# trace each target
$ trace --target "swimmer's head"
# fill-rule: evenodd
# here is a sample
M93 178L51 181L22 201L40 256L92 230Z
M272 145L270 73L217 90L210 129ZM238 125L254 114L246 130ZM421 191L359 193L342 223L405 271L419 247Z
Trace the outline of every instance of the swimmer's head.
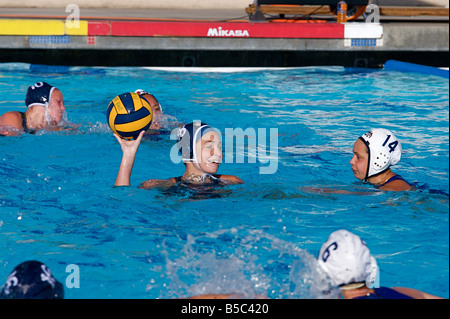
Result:
M25 99L25 103L28 108L35 106L39 106L44 107L47 125L55 125L59 124L62 120L64 116L65 109L63 101L63 96L61 91L55 87L45 82L38 82L33 85L29 86Z
M365 242L358 236L346 230L339 230L332 233L326 242L321 247L318 257L318 263L336 286L340 286L355 283L359 283L364 282L368 287L374 282L377 270L376 260L371 256L370 251Z
M153 115L153 119L150 128L155 130L161 128L161 118L163 111L162 112L162 107L158 101L155 96L141 89L139 89L135 90L135 92L145 99L150 105L152 107Z
M353 172L358 179L364 180L382 173L389 169L393 165L397 164L401 158L401 153L402 149L401 144L395 136L388 129L373 129L364 134L355 142L353 151L354 155L351 162ZM357 161L361 156L361 161Z
M63 299L64 295L63 285L55 279L46 265L38 261L27 261L16 266L7 279L5 284L0 291L0 299Z
M184 163L196 163L198 168L205 173L212 174L216 172L222 160L222 145L220 132L216 129L206 124L199 121L195 121L192 123L187 124L178 130L177 135L177 144Z

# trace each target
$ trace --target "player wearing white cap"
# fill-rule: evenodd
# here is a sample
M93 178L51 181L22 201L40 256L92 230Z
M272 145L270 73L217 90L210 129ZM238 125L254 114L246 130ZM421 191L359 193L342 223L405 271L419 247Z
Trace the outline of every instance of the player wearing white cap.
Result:
M346 230L339 230L332 233L326 242L321 247L318 257L318 263L320 267L328 276L331 280L332 284L339 287L343 297L346 299L434 299L441 298L415 289L399 287L388 288L384 287L374 287L379 284L374 284L377 280L378 267L375 259L370 253L370 251L365 242L358 236Z
M355 177L369 183L382 190L395 191L405 191L413 188L409 183L400 176L396 174L391 170L391 166L395 165L400 161L402 149L400 141L395 137L393 133L386 129L373 129L358 138L353 147L353 156L350 162Z

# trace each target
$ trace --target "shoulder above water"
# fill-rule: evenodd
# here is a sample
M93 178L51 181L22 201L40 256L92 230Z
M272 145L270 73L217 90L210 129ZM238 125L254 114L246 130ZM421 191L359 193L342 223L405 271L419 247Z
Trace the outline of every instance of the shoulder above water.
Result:
M413 189L413 187L405 180L399 175L394 175L394 176L387 181L387 182L382 185L377 187L378 189L388 191L408 191Z
M244 183L239 177L232 175L215 175L213 176L223 181L225 181L229 184L244 184Z
M2 135L13 136L20 135L21 131L23 131L24 127L23 126L23 121L21 113L17 111L10 111L0 116L0 134Z

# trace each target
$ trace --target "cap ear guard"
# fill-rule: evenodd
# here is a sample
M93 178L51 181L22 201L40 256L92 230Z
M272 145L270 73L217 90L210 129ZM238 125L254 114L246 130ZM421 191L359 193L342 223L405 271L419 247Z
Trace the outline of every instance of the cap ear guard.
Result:
M163 109L161 105L154 95L149 93L146 91L142 89L138 89L133 93L137 93L139 95L151 95L157 102L161 112L163 112ZM150 105L152 104L150 103L149 103Z
M185 125L177 130L177 144L179 151L180 155L182 155L182 159L183 163L191 162L195 161L193 159L193 150L191 146L192 144L191 139L191 135L192 131L188 129L186 125Z
M33 105L45 105L50 103L51 96L55 87L45 82L38 82L34 84L28 87L28 88L25 101L26 106L29 107Z
M149 94L149 93L142 89L138 89L133 92L136 93L139 95Z
M379 268L377 264L376 260L372 255L370 258L370 265L366 265L366 270L369 274L366 279L366 286L369 288L379 288L380 286L380 279Z
M213 129L208 125L199 121L195 121L185 125L177 131L177 142L179 149L180 154L182 155L182 159L184 163L191 162L198 163L198 160L195 148L197 142L208 129Z
M395 165L400 161L402 149L401 144L392 132L386 129L374 129L362 135L360 139L367 145L369 157L368 168L365 180L369 178L377 175L389 169L391 165Z
M52 94L56 88L53 86L45 82L38 82L28 87L25 103L28 108L35 105L45 106L45 117L47 125L51 123L51 118L49 112L49 105L51 100Z

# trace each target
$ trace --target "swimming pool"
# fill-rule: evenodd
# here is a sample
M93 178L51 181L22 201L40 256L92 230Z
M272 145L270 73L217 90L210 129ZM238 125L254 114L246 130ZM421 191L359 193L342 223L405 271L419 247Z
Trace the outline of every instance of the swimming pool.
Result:
M314 67L276 70L180 69L54 67L23 64L0 64L0 112L25 109L24 100L27 86L38 81L47 81L63 91L69 122L82 124L77 130L0 138L0 281L4 281L15 266L24 260L37 259L47 264L56 278L64 284L70 273L65 271L68 265L78 265L80 288L65 288L65 298L173 298L205 293L242 293L249 298L261 293L272 298L325 298L336 295L323 295L322 279L315 269L314 258L332 231L345 228L361 236L367 243L381 270L381 285L410 287L449 298L449 182L449 79L419 74L335 67ZM235 150L234 161L222 164L218 173L238 175L246 183L214 190L196 191L185 189L169 192L138 189L139 184L148 179L181 176L184 165L171 162L170 151L174 143L169 134L171 125L200 120L219 128L223 134L227 128L253 128L255 134L277 128L277 146L265 158L249 147ZM113 187L121 157L120 148L106 124L105 114L108 103L115 95L140 88L155 94L167 114L174 117L168 123L168 133L144 139L139 149L129 187ZM393 131L403 144L403 158L393 170L421 189L413 192L381 192L355 179L349 165L354 140L373 127L386 127ZM360 193L347 195L307 191L307 187L344 189ZM261 169L277 158L275 174L261 174ZM245 163L236 163L236 155L245 154Z

